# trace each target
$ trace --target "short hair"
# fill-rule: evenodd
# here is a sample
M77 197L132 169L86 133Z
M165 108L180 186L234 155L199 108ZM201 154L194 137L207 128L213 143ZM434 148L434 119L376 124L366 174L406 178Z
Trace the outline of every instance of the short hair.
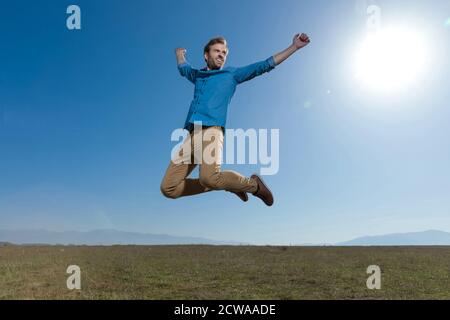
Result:
M216 37L210 40L209 41L205 46L204 49L204 54L210 51L210 47L214 45L219 43L224 45L227 46L227 43L225 38L221 36L217 37ZM228 47L227 49L227 54L228 52Z

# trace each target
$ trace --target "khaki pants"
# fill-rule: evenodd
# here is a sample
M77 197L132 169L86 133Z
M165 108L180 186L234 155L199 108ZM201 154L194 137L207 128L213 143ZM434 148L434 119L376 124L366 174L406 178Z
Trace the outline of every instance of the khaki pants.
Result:
M221 126L212 126L192 131L183 143L181 148L177 152L175 158L171 160L160 186L162 192L166 197L174 199L181 197L194 195L214 190L224 190L232 192L245 192L254 193L257 189L257 182L234 171L221 171L221 165L224 136ZM200 161L199 178L197 179L187 178ZM191 152L182 152L186 150Z

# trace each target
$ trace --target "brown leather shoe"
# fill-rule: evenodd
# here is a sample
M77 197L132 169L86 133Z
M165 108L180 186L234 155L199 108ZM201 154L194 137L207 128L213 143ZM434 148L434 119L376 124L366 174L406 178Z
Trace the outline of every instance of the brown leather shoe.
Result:
M229 191L232 193L238 196L243 202L247 202L249 198L248 197L247 193L245 192L233 192Z
M253 179L257 182L258 186L257 190L253 195L259 198L268 206L272 206L274 202L273 196L270 190L259 175L255 174L254 174L250 177Z

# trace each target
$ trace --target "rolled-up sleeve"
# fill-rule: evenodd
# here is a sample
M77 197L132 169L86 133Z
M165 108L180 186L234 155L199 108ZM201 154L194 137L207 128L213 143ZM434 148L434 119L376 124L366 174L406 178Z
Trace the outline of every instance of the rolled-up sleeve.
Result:
M271 57L265 60L259 62L235 69L233 73L235 80L240 83L253 79L255 77L263 74L270 71L275 68L276 64L273 55Z
M178 69L181 75L182 76L188 79L190 82L195 83L195 82L197 71L196 69L192 68L190 64L186 62L178 65Z

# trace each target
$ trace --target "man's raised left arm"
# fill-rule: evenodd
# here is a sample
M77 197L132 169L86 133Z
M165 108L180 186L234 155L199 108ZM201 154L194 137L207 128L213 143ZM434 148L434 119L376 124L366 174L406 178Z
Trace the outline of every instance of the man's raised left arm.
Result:
M261 75L272 70L276 66L280 64L298 50L310 43L309 37L305 34L296 34L291 45L286 49L279 53L272 56L265 60L243 67L235 69L233 73L235 79L237 83L241 83L252 79L257 76Z
M294 36L292 44L287 48L281 52L275 55L274 56L275 65L279 65L280 64L288 58L294 53L300 49L304 47L310 43L310 40L307 34L301 33L303 34L297 34Z

